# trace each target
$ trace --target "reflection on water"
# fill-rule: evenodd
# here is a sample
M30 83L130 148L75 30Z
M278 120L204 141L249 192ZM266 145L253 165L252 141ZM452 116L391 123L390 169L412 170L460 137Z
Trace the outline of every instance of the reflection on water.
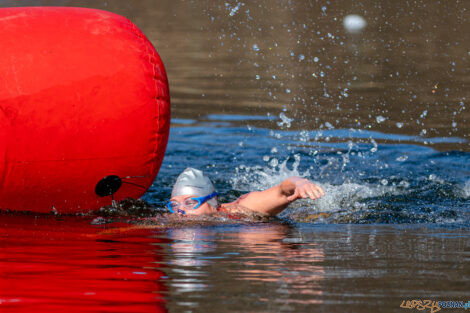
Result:
M174 294L206 291L210 293L217 291L229 282L239 290L261 288L266 284L270 284L270 289L286 298L284 302L296 302L297 294L311 296L313 298L298 300L302 303L322 303L313 296L322 294L319 282L323 276L323 269L319 264L324 258L323 252L317 248L315 244L303 244L301 238L289 238L289 228L284 225L265 225L261 227L249 227L242 229L223 230L224 234L219 234L217 229L210 230L197 228L174 229L169 231L170 238L176 240L171 244L169 260L176 268L171 269L172 273L182 278L174 279L172 285L175 289ZM272 301L271 297L265 298L261 297L258 301L263 302ZM215 284L211 276L216 277ZM238 262L241 267L234 267Z
M164 274L155 264L163 256L154 248L150 249L149 243L157 240L147 238L147 232L136 232L129 234L108 236L98 234L103 230L90 225L90 221L77 218L57 218L45 216L1 215L0 216L0 312L166 312L164 294L166 287L159 281Z
M104 226L90 226L90 218L16 215L2 214L0 218L2 249L0 255L0 307L2 312L210 312L302 312L312 311L333 312L396 312L403 300L422 299L443 300L467 300L469 260L466 256L470 247L468 228L441 227L428 225L423 227L406 226L316 225L309 224L285 225L274 223L249 226L245 225L171 228L136 227L117 223Z
M323 250L313 243L303 243L301 237L289 237L289 227L280 225L267 228L254 228L248 232L242 232L237 234L234 239L240 243L249 256L240 258L246 268L234 273L241 279L246 280L255 285L268 284L280 297L273 302L287 306L292 303L309 304L320 304L322 292L320 283L324 276L324 270L320 263L324 260ZM261 298L261 302L271 302L271 298Z

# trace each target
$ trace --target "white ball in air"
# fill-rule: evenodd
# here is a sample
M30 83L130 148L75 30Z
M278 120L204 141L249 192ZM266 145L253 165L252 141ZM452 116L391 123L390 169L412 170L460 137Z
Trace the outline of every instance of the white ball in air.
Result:
M352 15L348 15L344 17L343 21L343 25L347 32L352 33L358 33L362 31L365 27L367 23L363 17L359 15L353 14Z

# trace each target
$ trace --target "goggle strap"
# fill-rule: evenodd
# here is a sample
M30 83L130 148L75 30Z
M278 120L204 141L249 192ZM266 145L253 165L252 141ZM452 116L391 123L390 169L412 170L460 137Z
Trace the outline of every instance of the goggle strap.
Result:
M191 198L198 201L200 201L200 203L204 203L204 202L213 198L217 196L218 194L217 192L213 192L213 193L204 197L196 198Z

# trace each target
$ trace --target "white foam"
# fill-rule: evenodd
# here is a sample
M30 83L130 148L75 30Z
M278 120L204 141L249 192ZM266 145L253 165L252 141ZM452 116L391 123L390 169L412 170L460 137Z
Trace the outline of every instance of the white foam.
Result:
M313 211L328 212L333 212L350 208L360 209L361 208L365 208L365 204L359 202L364 199L383 196L387 194L398 194L400 193L397 187L385 185L365 185L354 183L344 183L344 184L336 186L328 184L321 184L325 191L325 196L315 201L309 201Z
M470 180L467 180L466 183L461 186L460 194L463 198L468 199L470 198Z
M316 200L299 200L290 205L288 209L281 213L280 217L286 217L291 218L300 213L303 214L313 214L322 212L329 213L337 212L347 210L354 210L367 209L367 204L362 202L363 199L379 197L388 194L399 194L401 193L396 186L370 185L363 185L355 183L344 183L344 184L336 186L328 184L323 184L321 185L325 192L325 196Z

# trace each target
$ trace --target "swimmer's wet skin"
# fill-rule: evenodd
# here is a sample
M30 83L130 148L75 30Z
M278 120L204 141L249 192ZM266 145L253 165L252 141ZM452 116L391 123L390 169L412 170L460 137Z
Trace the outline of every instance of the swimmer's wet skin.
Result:
M233 202L224 204L219 204L217 200L217 194L213 185L209 178L202 171L192 168L188 168L178 176L172 191L171 199L167 206L171 212L175 213L193 215L204 215L213 214L219 211L230 213L249 210L268 216L274 216L280 213L291 203L299 199L308 198L315 200L325 195L324 191L321 187L306 179L299 177L290 177L278 185L263 191L255 191L242 196Z

